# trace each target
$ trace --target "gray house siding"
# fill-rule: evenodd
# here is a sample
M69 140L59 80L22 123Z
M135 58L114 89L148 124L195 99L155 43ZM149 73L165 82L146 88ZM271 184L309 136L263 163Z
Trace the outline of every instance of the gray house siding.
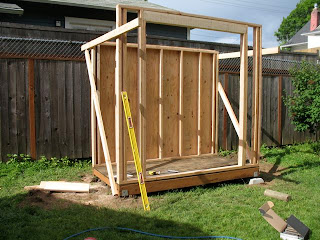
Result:
M116 17L115 11L107 10L95 9L91 9L79 7L75 7L58 5L38 3L15 1L8 1L18 5L24 9L24 14L20 16L19 15L5 14L0 14L0 21L5 22L22 24L33 25L48 27L56 27L56 21L61 21L61 27L57 28L65 28L65 17L72 17L94 19L100 20L115 21ZM153 24L147 24L147 34L151 35L167 37L171 37L181 39L187 39L187 29L180 27L169 26ZM134 19L137 15L132 13L128 15L128 20Z

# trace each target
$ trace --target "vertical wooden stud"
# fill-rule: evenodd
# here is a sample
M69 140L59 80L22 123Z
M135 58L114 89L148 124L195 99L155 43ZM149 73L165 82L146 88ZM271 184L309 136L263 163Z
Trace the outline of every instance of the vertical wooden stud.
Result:
M123 38L121 37L116 39L116 62L115 85L115 95L116 99L115 110L115 143L116 149L115 153L116 157L117 173L117 183L120 184L124 180L123 163L124 162L123 155L123 118L122 120L123 114L121 96L122 87L123 67ZM122 24L122 8L117 4L116 11L116 27L120 27Z
M127 67L127 34L124 34L121 36L122 40L122 72L121 87L121 91L123 87L122 87L125 77L126 79ZM122 135L121 139L122 143L122 160L123 164L122 168L123 168L122 172L123 172L122 176L122 180L127 180L127 161L125 158L125 157L124 136L125 132L123 129L125 126L125 121L122 121ZM126 24L127 22L127 9L122 9L122 19L121 25ZM121 109L122 115L122 119L124 119L125 118L123 109L122 109ZM121 106L121 108L122 108L122 100L120 104Z
M240 45L240 88L239 111L239 136L238 159L238 165L240 166L244 166L246 162L246 145L247 123L247 96L248 74L248 35L246 32L245 34L241 34Z
M259 65L261 64L259 60L259 55L261 51L260 46L259 32L259 28L255 27L253 29L253 68L252 89L252 130L251 143L252 149L254 154L253 155L252 163L255 164L257 163L257 159L258 139L258 133L259 111Z
M223 116L223 146L224 150L227 150L227 139L228 123L227 125L228 114L225 106L224 105ZM224 75L224 89L227 96L228 96L228 87L229 75L230 74L226 73Z
M201 90L202 72L202 52L199 53L198 71L198 91L197 108L197 143L198 147L197 151L198 155L201 155Z
M179 87L179 156L183 156L183 80L184 76L183 71L183 51L181 51L180 54L180 62Z
M36 159L37 158L36 151L36 137L35 118L35 107L34 98L35 94L34 77L34 59L29 59L28 62L28 78L29 86L28 90L29 94L29 124L30 144L30 155L32 159Z
M259 112L258 116L259 116L258 120L258 124L257 151L257 163L258 163L260 156L261 138L261 131L262 113L262 100L263 102L262 95L263 78L262 75L262 27L258 27L260 28L257 28L258 32L259 45L258 47L260 51L259 54L258 59L259 57L259 75L258 82L259 88L258 86L259 91L258 96L259 102L258 100L259 108Z
M98 97L99 103L100 101L100 88L101 90L100 81L101 78L100 73L100 57L101 47L99 46L97 46L96 51L97 58L97 62L98 64L96 66L97 70L96 75L96 89ZM101 141L100 134L98 130L96 134L97 136L96 140L97 142L97 161L98 165L102 164L103 153Z
M279 76L278 79L278 141L279 145L282 145L282 78L283 80L282 76Z
M96 129L96 116L94 106L93 94L93 90L91 90L91 143L92 161L92 167L96 167L95 166L97 162L97 154ZM93 48L91 51L92 73L93 72L94 81L96 81L96 48Z
M216 154L218 151L218 88L219 68L219 58L218 54L213 54L213 75L212 80L213 78L212 91L212 139L212 147L211 152Z
M138 137L139 141L138 144L144 177L146 178L146 135L145 137L146 131L146 74L146 23L144 19L144 14L143 10L139 10L139 18L142 20L141 25L138 30L138 63L139 69L138 86L139 100L138 98L139 107L138 130L139 128Z
M163 156L163 49L160 50L159 76L159 158L161 159Z

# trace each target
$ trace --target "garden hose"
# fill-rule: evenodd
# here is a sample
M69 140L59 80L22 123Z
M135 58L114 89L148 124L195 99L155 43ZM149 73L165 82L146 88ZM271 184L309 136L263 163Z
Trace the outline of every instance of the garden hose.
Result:
M225 236L209 236L189 237L184 237L174 236L162 235L151 233L145 232L138 230L129 228L119 227L98 227L100 228L96 228L88 229L83 231L72 235L64 239L65 240L67 240L80 235L84 233L95 231L98 231L110 229L114 229L119 230L132 232L144 235L146 235L160 238L173 239L226 239L241 240L243 239L233 237Z

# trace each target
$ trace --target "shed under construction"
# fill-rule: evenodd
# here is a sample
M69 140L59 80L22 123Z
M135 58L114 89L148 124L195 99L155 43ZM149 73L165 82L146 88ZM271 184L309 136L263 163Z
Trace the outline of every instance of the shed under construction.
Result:
M85 53L91 88L92 165L94 174L110 186L113 195L132 195L140 192L134 166L132 151L126 126L121 98L121 91L127 91L130 103L133 121L137 136L138 145L147 191L152 192L207 184L257 175L259 171L258 161L260 149L262 69L261 25L172 11L118 5L116 13L116 29L101 36L85 44L81 48ZM195 28L240 34L240 53L220 54L213 50L153 45L146 44L146 22L158 24ZM219 80L219 58L228 58L240 57L240 84L239 117L235 115L228 98ZM222 100L239 138L238 156L231 158L218 157L218 100ZM252 126L251 149L247 143L247 125L248 55L253 56L252 94ZM138 43L127 43L126 33L138 28ZM253 50L248 51L248 28L253 28ZM136 18L127 23L127 11L138 13ZM148 175L147 171L156 171L159 175ZM116 42L107 42L116 38Z

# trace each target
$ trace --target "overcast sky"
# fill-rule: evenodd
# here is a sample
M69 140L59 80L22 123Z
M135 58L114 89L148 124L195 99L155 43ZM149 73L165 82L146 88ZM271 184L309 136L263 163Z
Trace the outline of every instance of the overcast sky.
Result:
M158 4L166 7L185 12L190 13L231 19L255 23L262 24L263 28L263 48L278 46L278 43L274 34L282 22L283 17L288 16L291 11L296 7L296 4L301 0L220 0L147 0L150 2ZM210 41L230 43L239 43L239 36L235 34L230 34L196 29L191 31L191 36L189 37L193 40ZM250 32L248 37L250 46L252 43L252 32Z

